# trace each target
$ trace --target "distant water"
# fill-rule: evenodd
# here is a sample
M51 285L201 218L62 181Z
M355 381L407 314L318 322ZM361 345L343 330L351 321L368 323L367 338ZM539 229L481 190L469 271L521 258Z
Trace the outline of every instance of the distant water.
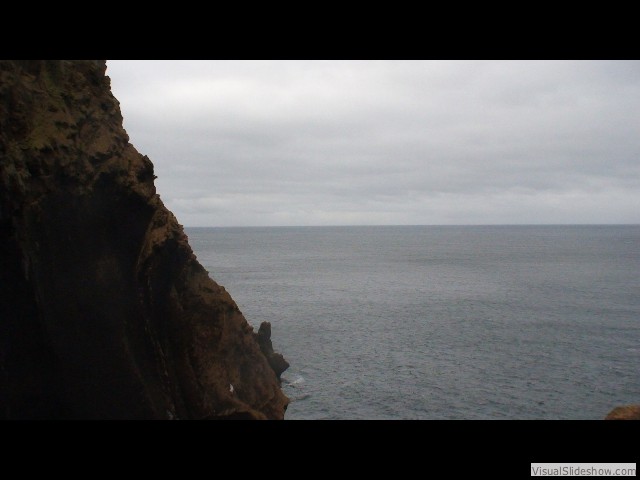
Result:
M284 354L292 366L283 376L284 392L292 399L286 419L602 419L614 406L640 402L640 226L403 226L399 227L311 227L186 229L193 249L212 277L229 291L250 323L257 328L262 321L272 322L274 348Z

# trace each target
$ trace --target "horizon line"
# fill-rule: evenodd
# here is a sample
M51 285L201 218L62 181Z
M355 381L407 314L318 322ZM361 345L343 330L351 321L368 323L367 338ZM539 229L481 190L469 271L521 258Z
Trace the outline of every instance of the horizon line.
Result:
M640 223L516 223L512 224L502 223L496 223L494 224L329 224L307 225L188 225L181 225L185 228L315 228L364 227L517 227L533 227L556 226L563 226L567 227L576 226L640 226Z

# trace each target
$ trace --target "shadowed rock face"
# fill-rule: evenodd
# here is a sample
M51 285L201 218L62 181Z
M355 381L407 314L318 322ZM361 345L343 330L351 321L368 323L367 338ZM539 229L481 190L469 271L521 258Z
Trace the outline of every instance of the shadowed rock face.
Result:
M284 359L283 355L274 351L271 339L271 326L270 322L262 322L256 335L256 338L261 350L266 357L271 367L274 371L278 379L280 380L281 374L289 368L289 363Z
M0 61L0 286L0 418L177 419L257 418L282 419L288 400L281 391L276 374L258 345L257 337L226 290L214 282L196 259L181 226L156 195L152 162L133 148L124 130L118 102L112 95L104 61Z

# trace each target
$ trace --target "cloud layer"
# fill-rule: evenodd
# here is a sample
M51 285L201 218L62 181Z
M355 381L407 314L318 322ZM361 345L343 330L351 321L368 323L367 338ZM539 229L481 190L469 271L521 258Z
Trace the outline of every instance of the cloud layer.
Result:
M159 194L181 223L192 226L418 224L629 223L640 223L640 61L625 61L107 61L115 97L119 98L131 142L155 163Z

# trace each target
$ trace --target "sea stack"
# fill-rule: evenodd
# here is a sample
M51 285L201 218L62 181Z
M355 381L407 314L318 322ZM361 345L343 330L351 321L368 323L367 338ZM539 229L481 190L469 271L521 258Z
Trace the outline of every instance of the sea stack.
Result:
M112 95L105 61L0 61L0 306L0 419L283 419L288 400L279 387L280 361L276 372L264 352L256 335L226 290L211 279L194 255L181 225L156 194L153 165L131 145L123 127L119 103Z

